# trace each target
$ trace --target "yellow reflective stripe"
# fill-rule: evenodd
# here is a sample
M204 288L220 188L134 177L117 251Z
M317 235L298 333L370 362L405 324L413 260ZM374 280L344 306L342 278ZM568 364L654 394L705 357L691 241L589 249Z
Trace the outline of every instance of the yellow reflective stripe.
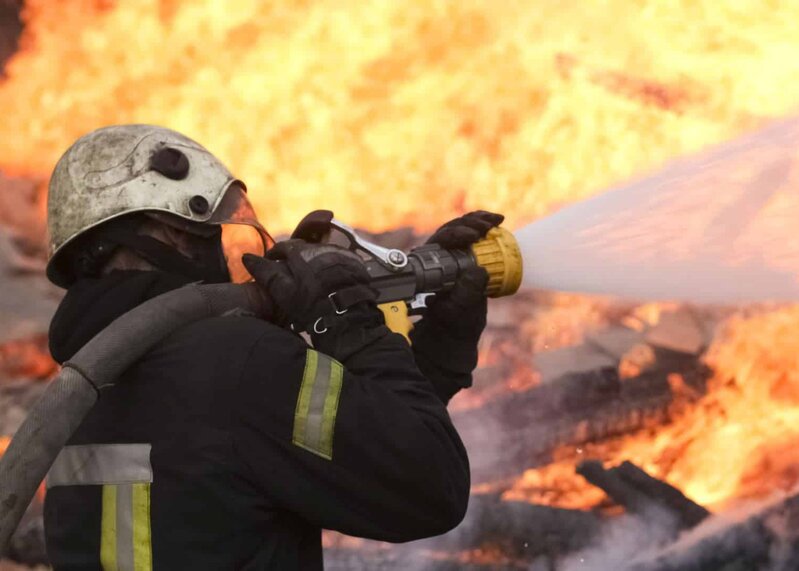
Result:
M343 377L343 366L329 357L312 350L307 350L306 363L295 412L292 442L296 445L329 460L332 459L333 437L336 418Z
M152 548L150 514L150 484L144 483L132 484L133 563L134 571L152 571Z
M316 378L318 355L317 351L308 350L306 356L306 360L304 372L299 395L295 412L293 434L293 443L299 445L305 441L307 418L311 399L311 395Z
M343 379L343 366L338 362L331 359L330 382L324 404L323 422L320 440L320 449L332 460L334 427Z
M116 557L116 548L117 534L116 525L117 521L116 516L116 486L112 485L103 485L102 490L101 543L101 550L100 557L103 571L118 571Z
M100 558L103 571L152 571L152 549L150 515L150 483L137 483L135 484L103 485L102 492L101 549Z

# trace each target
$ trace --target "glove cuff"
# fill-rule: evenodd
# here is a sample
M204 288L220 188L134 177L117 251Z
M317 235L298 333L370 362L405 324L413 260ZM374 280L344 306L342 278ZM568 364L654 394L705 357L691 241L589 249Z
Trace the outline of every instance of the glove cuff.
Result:
M371 302L361 302L343 314L324 318L325 329L317 331L310 329L309 334L316 349L340 361L344 361L375 341L391 333L384 323L382 312Z
M312 334L322 335L330 329L336 327L342 316L346 315L352 308L364 303L373 303L377 296L375 290L363 284L359 284L334 291L316 303L311 312L311 316L319 316L312 319L309 323L299 324L299 328L294 323L291 328L304 330Z

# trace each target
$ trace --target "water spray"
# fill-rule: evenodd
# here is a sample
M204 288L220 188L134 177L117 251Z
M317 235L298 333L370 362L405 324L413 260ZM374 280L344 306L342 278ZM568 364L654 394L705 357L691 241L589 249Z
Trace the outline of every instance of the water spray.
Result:
M524 287L550 290L618 296L634 300L726 304L768 301L799 301L799 240L796 228L799 221L799 116L777 121L756 132L670 164L657 173L564 208L515 232L525 263Z

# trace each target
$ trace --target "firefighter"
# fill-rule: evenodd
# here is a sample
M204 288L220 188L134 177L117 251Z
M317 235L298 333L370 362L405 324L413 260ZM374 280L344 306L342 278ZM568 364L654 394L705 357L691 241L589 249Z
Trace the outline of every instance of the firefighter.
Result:
M442 534L462 521L470 491L467 454L447 414L446 403L460 389L469 386L486 314L485 272L479 268L463 276L450 294L439 296L411 334L412 343L387 329L362 264L345 250L295 239L275 245L248 203L245 188L207 149L174 131L144 124L102 128L79 139L58 162L50 182L48 212L51 248L47 271L50 281L68 290L50 326L50 351L58 362L66 361L111 321L150 298L193 282L217 283L255 279L274 308L270 321L239 312L187 325L158 344L101 396L48 473L45 518L47 548L54 570L322 570L321 528L396 543ZM480 212L449 222L430 238L449 247L465 247L481 238L502 216ZM323 316L327 327L311 334L312 347L296 332ZM328 297L338 292L347 306L332 308Z

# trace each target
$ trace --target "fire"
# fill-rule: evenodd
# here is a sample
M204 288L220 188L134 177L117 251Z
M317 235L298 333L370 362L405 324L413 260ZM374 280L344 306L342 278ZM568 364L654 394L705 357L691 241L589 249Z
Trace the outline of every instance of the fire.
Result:
M326 206L354 225L377 230L408 224L426 230L458 212L481 207L505 212L514 227L672 157L729 138L765 118L785 114L799 103L799 37L795 33L799 4L787 2L722 3L706 0L521 3L513 1L447 0L440 2L303 2L128 0L27 0L24 11L26 26L20 50L7 65L7 78L0 86L0 169L45 179L59 156L77 136L102 125L125 122L157 123L178 129L208 145L247 182L259 213L274 233L286 232L307 210Z
M11 341L0 345L0 375L6 378L46 379L53 376L58 370L58 366L53 360L49 353L46 335L38 335L33 338Z
M672 423L581 448L558 450L555 463L540 469L528 470L506 496L574 508L585 508L598 504L604 496L573 473L576 462L588 458L600 458L614 465L628 459L680 489L688 496L702 505L719 508L744 499L766 497L775 492L791 490L799 483L799 452L795 449L799 436L799 320L799 307L742 312L730 318L704 357L715 372L708 394L695 406L682 406L679 397L681 386L677 378L671 385L677 399Z

